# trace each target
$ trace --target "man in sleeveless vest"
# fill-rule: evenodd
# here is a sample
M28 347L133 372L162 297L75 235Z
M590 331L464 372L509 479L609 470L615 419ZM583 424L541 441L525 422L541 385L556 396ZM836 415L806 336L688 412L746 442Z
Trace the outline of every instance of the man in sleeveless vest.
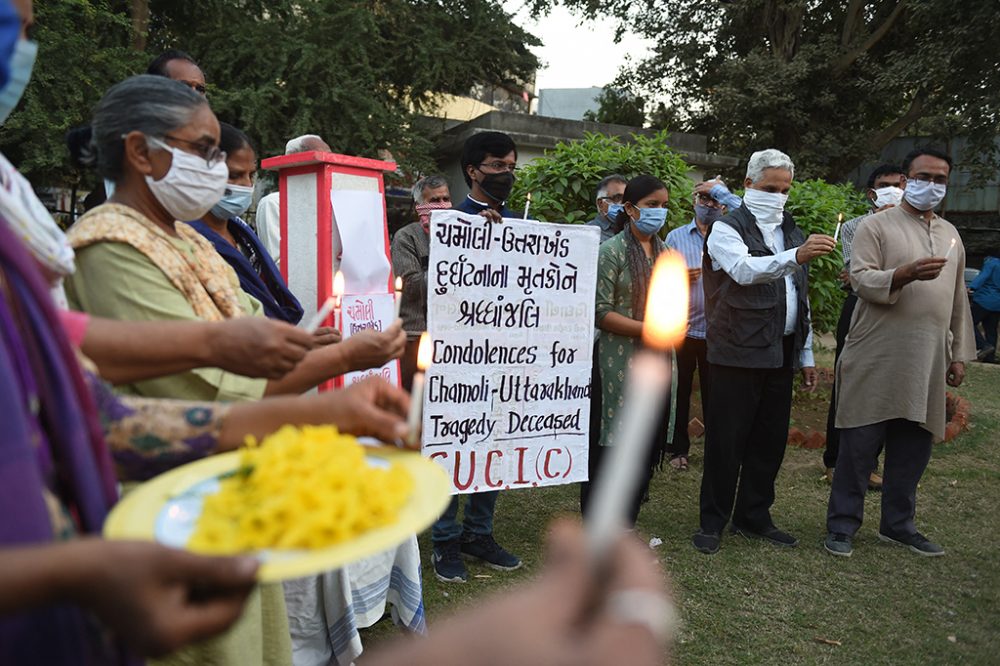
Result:
M795 169L790 157L775 149L754 152L749 161L742 204L709 227L702 273L706 298L707 350L712 386L708 396L704 469L700 497L700 528L693 538L694 548L708 555L719 551L723 529L732 521L732 533L786 547L797 546L797 539L776 527L769 512L774 500L774 482L783 459L788 432L794 373L800 367L807 390L816 389L808 295L807 261L833 251L835 243L831 236L815 234L806 238L784 207Z

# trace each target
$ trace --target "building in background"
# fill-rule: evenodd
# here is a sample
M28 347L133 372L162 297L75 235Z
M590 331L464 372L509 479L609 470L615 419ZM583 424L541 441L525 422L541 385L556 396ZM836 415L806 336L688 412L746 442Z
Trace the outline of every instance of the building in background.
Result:
M589 87L587 88L548 88L540 90L538 96L537 115L547 117L574 120L583 120L586 112L590 111L596 113L599 107L598 98L603 89L599 87Z

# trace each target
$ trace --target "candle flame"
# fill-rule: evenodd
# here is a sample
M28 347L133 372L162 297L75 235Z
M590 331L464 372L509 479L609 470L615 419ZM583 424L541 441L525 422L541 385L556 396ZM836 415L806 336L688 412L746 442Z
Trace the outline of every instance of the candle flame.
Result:
M530 202L532 198L532 193L529 191L526 196L527 201Z
M649 347L662 350L668 349L682 341L687 332L689 297L688 269L682 255L672 250L666 250L660 253L652 272L649 286L643 331L643 342Z
M418 346L417 359L417 366L420 371L426 371L430 365L432 360L432 347L428 332L424 331L421 335Z
M843 213L841 212L839 213L838 214L838 224L840 224L842 222L843 218Z
M401 277L396 277L394 283L395 291L399 292L402 291L403 287L403 282Z
M335 275L333 281L333 296L338 299L338 303L342 298L345 291L345 279L341 271L339 269Z

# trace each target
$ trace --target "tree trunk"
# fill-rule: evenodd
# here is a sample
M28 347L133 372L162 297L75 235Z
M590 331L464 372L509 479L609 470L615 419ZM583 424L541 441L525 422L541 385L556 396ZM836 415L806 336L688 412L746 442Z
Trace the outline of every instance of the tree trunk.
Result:
M149 4L148 0L130 0L130 13L132 28L132 49L138 51L144 51L146 47L147 41L149 21Z

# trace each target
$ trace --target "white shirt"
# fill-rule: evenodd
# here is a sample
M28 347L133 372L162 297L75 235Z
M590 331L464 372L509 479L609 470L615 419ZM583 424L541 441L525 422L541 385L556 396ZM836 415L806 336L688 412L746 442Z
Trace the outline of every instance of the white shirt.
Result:
M280 192L274 192L265 196L258 202L255 219L257 233L264 247L276 264L279 264L281 239L280 218Z
M784 335L793 334L797 318L797 292L792 275L799 265L795 258L796 248L785 250L783 232L779 226L774 231L774 255L756 257L750 256L748 248L737 231L730 224L713 224L707 243L708 251L714 270L722 269L737 283L744 286L765 283L784 278L786 290L786 313ZM812 349L813 333L810 322L806 339L799 359L801 367L813 367L815 363Z

